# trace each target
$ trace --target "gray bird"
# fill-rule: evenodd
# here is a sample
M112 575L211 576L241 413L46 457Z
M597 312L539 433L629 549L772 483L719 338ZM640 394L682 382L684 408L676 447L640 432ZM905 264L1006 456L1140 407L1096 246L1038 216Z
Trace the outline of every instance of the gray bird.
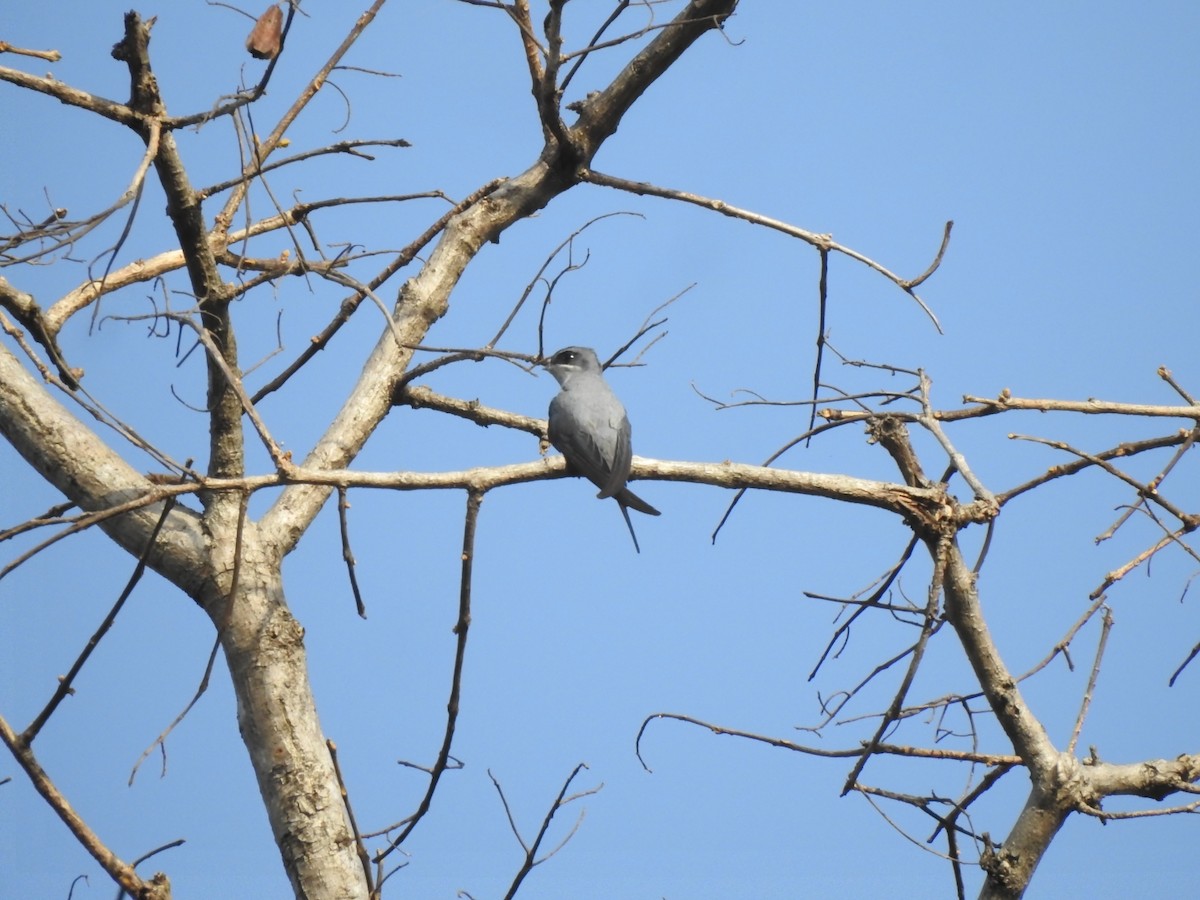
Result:
M600 363L594 349L572 346L558 351L543 364L562 388L549 405L549 441L565 456L570 473L584 476L599 488L598 498L615 498L619 505L638 553L640 549L628 511L629 507L648 515L659 516L660 512L625 487L631 466L631 429L624 407L604 380Z

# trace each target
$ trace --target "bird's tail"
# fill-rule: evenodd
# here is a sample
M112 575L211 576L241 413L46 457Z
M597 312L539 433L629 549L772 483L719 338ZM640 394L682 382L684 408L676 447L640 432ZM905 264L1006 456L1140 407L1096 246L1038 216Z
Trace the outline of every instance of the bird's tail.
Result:
M635 551L640 555L640 547L626 505L622 503L620 506L621 511L629 530L635 547Z
M660 516L661 512L639 497L627 488L623 488L622 490L615 494L615 498L621 506L623 510L628 507L647 515L656 516Z

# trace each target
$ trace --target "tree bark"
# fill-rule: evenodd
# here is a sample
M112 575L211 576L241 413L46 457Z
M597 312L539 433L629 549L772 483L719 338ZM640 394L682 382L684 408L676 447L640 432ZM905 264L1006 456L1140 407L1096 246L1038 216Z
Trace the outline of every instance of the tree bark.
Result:
M1064 795L1044 790L1040 785L1035 784L1021 813L1002 846L994 849L989 847L981 854L980 865L987 874L979 896L980 900L1016 900L1024 895L1041 860L1070 813L1070 806L1064 804Z
M56 399L39 379L34 378L7 348L0 344L0 433L43 478L84 511L96 512L154 497L156 486ZM198 514L177 505L168 517L149 556L148 565L193 597L198 597L210 572ZM100 520L99 527L130 554L140 556L162 513L163 501L152 501L128 512Z
M295 896L325 900L355 900L368 896L367 876L359 859L334 766L318 717L307 668L303 628L292 615L285 601L278 558L263 549L254 525L246 523L237 560L225 559L232 584L228 593L217 593L208 606L216 624L236 695L238 725L253 767L272 831ZM235 550L227 544L224 555L232 556Z

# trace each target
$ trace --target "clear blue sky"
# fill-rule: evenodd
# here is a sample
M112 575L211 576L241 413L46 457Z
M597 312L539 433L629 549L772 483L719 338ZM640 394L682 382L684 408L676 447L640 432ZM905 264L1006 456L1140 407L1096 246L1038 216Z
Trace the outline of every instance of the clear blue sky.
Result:
M597 170L711 196L833 237L907 276L927 267L947 218L957 222L944 267L923 289L944 335L897 289L844 258L833 259L828 331L846 356L928 370L939 406L954 407L966 393L1175 403L1158 366L1198 393L1196 251L1200 233L1200 8L1193 4L743 3L724 34L708 36L641 100L594 162ZM818 698L851 686L913 636L891 620L868 621L812 684L806 680L831 632L835 609L802 596L858 592L896 560L908 532L880 512L792 496L748 496L714 547L708 539L730 496L712 487L643 481L636 489L664 515L637 521L643 554L635 557L616 509L579 481L559 480L498 490L484 501L457 757L393 884L396 897L501 896L521 858L486 771L495 773L528 836L576 763L591 766L578 787L603 783L572 843L529 877L521 896L654 898L951 896L948 864L902 836L859 796L837 797L849 768L671 723L651 725L642 747L652 775L634 759L633 739L644 716L664 710L833 748L853 746L874 727L868 720L812 738L794 728L819 722ZM547 349L579 342L609 354L663 301L693 283L643 367L609 375L631 413L636 454L663 459L759 462L806 425L804 407L714 411L692 389L723 397L741 387L781 400L809 396L816 323L816 255L804 244L693 208L581 186L482 251L429 340L466 347L488 340L551 248L594 215L626 210L586 232L587 267L562 281L547 322ZM182 897L282 898L289 894L239 735L228 678L220 662L208 693L169 740L166 777L156 756L127 788L131 764L193 694L214 636L208 618L162 580L148 575L36 746L43 764L85 819L127 860L180 836L188 843L155 859ZM396 759L430 764L440 741L452 655L463 496L356 492L350 524L370 618L354 616L331 507L286 563L290 604L304 627L323 726L338 745L361 827L374 830L410 814L426 782ZM388 5L346 62L401 78L337 72L337 91L325 90L290 133L296 149L348 138L408 138L413 148L282 171L271 182L280 200L441 190L454 197L531 164L541 142L516 30L502 13L443 0ZM1003 514L980 584L1005 659L1019 672L1046 656L1104 576L1156 537L1139 522L1116 540L1094 546L1131 492L1096 474L1016 503ZM1116 626L1082 742L1113 762L1194 752L1198 669L1167 691L1166 679L1200 637L1196 597L1179 598L1195 566L1176 554L1110 591ZM0 582L0 714L23 727L120 592L134 565L96 533L69 539ZM107 206L123 192L142 154L135 136L48 99L0 85L0 202L41 219L48 201L78 216ZM177 458L204 457L204 419L172 396L203 404L203 369L198 352L177 368L176 341L148 338L146 324L108 320L90 337L80 321L63 338L96 397ZM1040 868L1029 897L1185 897L1194 894L1194 818L1111 823L1071 818ZM137 8L154 16L153 61L172 114L200 111L261 71L240 48L250 23L231 11L192 0ZM8 3L0 14L0 40L63 52L57 65L5 55L0 62L123 101L128 74L108 56L129 2ZM76 874L89 876L74 897L111 897L112 887L6 759L0 766L0 895L63 898ZM950 432L989 488L1003 491L1062 458L1004 436L1022 431L1098 448L1167 431L1168 425L1029 415L964 424ZM373 437L357 469L430 471L534 459L533 439L402 409ZM380 330L380 314L365 306L341 339L263 410L275 434L301 457L328 420ZM272 351L279 312L286 349L250 379L260 384L331 316L344 291L292 281L243 301L237 312L246 364ZM308 3L254 124L263 134L348 28L359 6ZM440 371L435 388L526 414L543 415L554 383L492 362ZM320 219L323 240L400 248L442 210L433 200ZM1075 672L1056 662L1027 693L1055 740L1066 744L1098 634L1092 626L1074 647ZM795 469L895 479L889 460L846 428L784 458ZM41 512L59 500L6 448L0 449L0 528ZM958 793L969 774L928 763L874 760L862 780L895 791ZM196 185L228 176L238 160L231 127L224 121L178 137ZM974 689L949 632L941 635L912 695L927 698ZM160 191L148 190L121 263L171 246ZM974 826L1000 840L1019 809L1027 782L1016 774L975 810ZM83 265L8 270L6 275L45 305L83 281ZM909 384L828 361L824 380L848 391ZM571 91L604 85L628 47L585 65ZM568 47L586 40L594 26L594 3L567 6ZM509 331L506 349L537 351L533 307ZM147 289L105 301L105 316L147 313ZM1184 459L1172 489L1194 508L1195 460ZM929 746L938 723L913 720L898 737ZM895 822L923 841L929 820L888 806ZM919 563L899 587L921 602L929 566ZM890 678L849 713L870 714L887 703ZM117 225L76 253L89 261L117 238ZM985 721L983 749L1010 750ZM0 548L3 563L29 546L16 540ZM263 256L288 246L278 237L254 250ZM945 464L923 440L931 475Z

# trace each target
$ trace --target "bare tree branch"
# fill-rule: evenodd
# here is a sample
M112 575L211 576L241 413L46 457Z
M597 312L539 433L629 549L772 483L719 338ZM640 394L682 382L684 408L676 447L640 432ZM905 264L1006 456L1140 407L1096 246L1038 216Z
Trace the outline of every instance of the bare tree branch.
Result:
M938 331L942 331L940 323L934 313L912 289L927 279L937 268L945 249L945 239L934 261L918 279L906 280L863 254L835 242L830 235L818 234L775 219L730 205L724 201L700 196L688 192L663 188L644 182L637 182L586 169L581 171L580 176L584 181L641 195L655 196L690 203L725 215L769 228L799 239L825 253L836 252L849 257L884 276L911 296L930 319Z
M603 784L566 797L571 784L581 771L588 768L586 764L580 763L574 769L564 783L558 795L545 816L534 840L527 844L521 836L510 807L499 782L489 769L488 774L501 799L512 832L525 852L522 866L514 877L505 896L505 900L515 897L522 883L535 866L539 865L555 855L570 841L582 823L584 815L582 810L571 828L556 846L541 857L537 855L555 814L569 802L595 794L602 789Z
M458 619L453 629L456 639L456 651L449 698L447 704L447 716L442 745L433 768L429 772L430 777L427 789L415 812L404 821L399 833L384 850L375 855L375 864L382 864L404 841L428 811L443 774L451 765L453 758L450 753L456 728L459 711L462 685L462 675L468 633L471 621L471 593L478 517L484 494L480 489L468 490L463 540Z
M55 786L48 775L41 767L27 742L13 731L4 718L0 716L0 737L37 791L85 849L122 889L128 892L137 900L170 900L171 894L169 881L161 872L148 881L141 879L132 866L124 862L103 843Z

